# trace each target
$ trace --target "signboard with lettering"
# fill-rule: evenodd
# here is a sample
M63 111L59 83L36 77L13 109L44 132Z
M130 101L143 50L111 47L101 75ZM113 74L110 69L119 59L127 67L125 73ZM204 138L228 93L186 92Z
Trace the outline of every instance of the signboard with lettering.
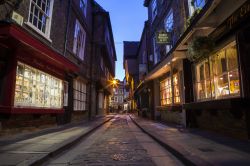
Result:
M17 23L22 26L23 22L23 17L19 14L14 11L13 10L12 16L12 20L13 20Z
M169 44L171 39L170 38L170 33L169 33L164 30L160 30L162 31L157 32L156 37L156 42L159 44Z
M246 20L250 17L250 1L246 1L244 4L222 23L211 35L212 38L217 39L219 38L228 32L237 27L243 22Z

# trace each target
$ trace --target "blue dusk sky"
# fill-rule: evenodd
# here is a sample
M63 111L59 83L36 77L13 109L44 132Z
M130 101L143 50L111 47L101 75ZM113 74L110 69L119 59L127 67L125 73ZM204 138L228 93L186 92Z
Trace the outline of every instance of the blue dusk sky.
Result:
M144 23L147 19L147 9L143 5L144 0L96 0L96 2L100 4L105 10L109 12L111 19L111 21L117 56L116 69L116 78L122 80L124 79L125 73L123 67L123 41L138 41L140 40L143 29Z

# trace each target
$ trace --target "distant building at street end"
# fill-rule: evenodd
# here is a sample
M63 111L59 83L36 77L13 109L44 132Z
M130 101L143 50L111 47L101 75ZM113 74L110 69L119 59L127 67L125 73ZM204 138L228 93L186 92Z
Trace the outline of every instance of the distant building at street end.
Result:
M118 84L113 86L113 95L111 96L110 111L111 112L122 112L124 109L124 86L123 81L118 80Z
M129 94L124 100L127 102L129 110L127 111L135 111L136 109L136 103L134 99L134 92L135 88L139 85L139 71L137 59L137 53L139 46L139 42L129 41L125 41L123 42L124 46L123 65L125 70L125 91L129 93Z

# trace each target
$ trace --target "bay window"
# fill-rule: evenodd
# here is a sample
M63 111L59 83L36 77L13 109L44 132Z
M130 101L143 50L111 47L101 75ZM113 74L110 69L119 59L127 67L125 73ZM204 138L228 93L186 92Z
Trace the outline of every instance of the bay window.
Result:
M173 82L174 96L174 103L180 103L181 102L180 97L179 83L179 79L178 74L174 74L176 75L173 75Z
M16 74L15 100L14 105L17 107L28 107L51 108L62 108L63 104L63 84L62 80L59 79L32 67L28 65L18 62Z
M160 89L161 101L161 105L167 105L172 104L172 90L171 83L171 79L170 77L166 79L160 83Z
M240 91L239 74L238 68L237 51L235 43L233 42L223 49L208 58L197 64L195 68L196 80L196 100L204 100L215 99L227 97L238 96L240 95Z

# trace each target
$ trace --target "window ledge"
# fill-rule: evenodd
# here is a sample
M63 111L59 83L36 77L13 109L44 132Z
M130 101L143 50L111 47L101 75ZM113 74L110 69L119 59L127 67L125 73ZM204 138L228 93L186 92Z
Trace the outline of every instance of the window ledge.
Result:
M52 40L46 35L40 31L33 25L29 22L25 22L23 23L31 28L45 39L51 43L52 43Z
M176 104L174 105L157 106L157 108L156 106L157 110L162 111L182 111L182 105L180 104Z
M246 99L238 97L238 98L223 99L217 100L204 101L200 101L196 102L183 104L183 108L185 109L196 110L210 110L227 109L232 109L245 108L249 107L249 101Z

